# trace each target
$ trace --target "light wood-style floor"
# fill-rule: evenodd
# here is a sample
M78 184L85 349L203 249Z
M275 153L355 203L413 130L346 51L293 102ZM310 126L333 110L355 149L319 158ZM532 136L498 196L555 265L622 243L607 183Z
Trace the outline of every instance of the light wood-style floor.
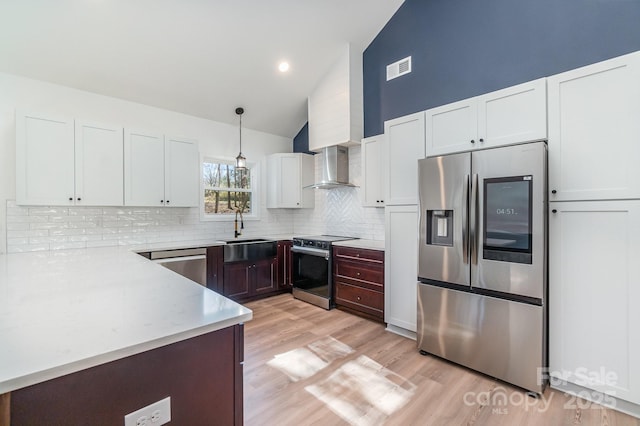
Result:
M548 389L539 399L530 398L521 390L435 357L419 355L415 341L385 331L384 325L336 309L328 311L294 299L290 293L246 304L254 312L254 318L245 324L244 411L245 425L457 425L640 425L640 420L613 410Z

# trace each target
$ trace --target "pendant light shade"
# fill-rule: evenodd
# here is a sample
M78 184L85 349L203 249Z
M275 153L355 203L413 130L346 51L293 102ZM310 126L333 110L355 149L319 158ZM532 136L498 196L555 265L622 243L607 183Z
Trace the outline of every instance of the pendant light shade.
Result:
M235 112L239 117L239 153L236 159L236 170L241 170L241 171L246 169L246 159L242 153L242 114L244 113L244 109L241 107L236 108Z

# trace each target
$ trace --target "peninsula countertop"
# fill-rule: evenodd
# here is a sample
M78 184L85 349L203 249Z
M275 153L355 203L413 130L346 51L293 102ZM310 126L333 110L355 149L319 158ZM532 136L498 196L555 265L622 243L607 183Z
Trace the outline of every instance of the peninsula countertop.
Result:
M226 298L132 252L131 248L109 247L0 255L0 381L0 394L8 392L64 375L248 321L252 318L252 311Z

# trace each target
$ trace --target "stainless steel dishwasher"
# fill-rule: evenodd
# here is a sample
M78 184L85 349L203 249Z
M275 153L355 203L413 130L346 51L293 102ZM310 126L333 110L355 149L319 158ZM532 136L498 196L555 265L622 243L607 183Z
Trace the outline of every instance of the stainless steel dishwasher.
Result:
M150 259L154 262L159 264L183 276L206 287L206 248L193 248L191 249L181 249L158 251L154 251L150 253Z

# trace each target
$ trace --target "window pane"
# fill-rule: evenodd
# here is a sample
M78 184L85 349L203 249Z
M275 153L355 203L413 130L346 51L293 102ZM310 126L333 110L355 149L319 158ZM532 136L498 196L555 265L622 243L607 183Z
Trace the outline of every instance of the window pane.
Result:
M204 193L205 200L204 207L206 214L235 214L236 211L241 209L245 213L249 213L251 210L251 193L249 192L221 191L215 190L205 190Z
M251 176L250 169L242 170L236 170L234 165L232 164L209 162L203 162L203 181L205 186L225 188L240 188L251 189Z
M251 169L240 170L236 170L235 165L224 162L219 162L210 159L203 162L202 177L205 189L204 194L204 210L205 214L218 215L232 215L241 208L243 213L251 213L251 200L252 196L251 183Z

